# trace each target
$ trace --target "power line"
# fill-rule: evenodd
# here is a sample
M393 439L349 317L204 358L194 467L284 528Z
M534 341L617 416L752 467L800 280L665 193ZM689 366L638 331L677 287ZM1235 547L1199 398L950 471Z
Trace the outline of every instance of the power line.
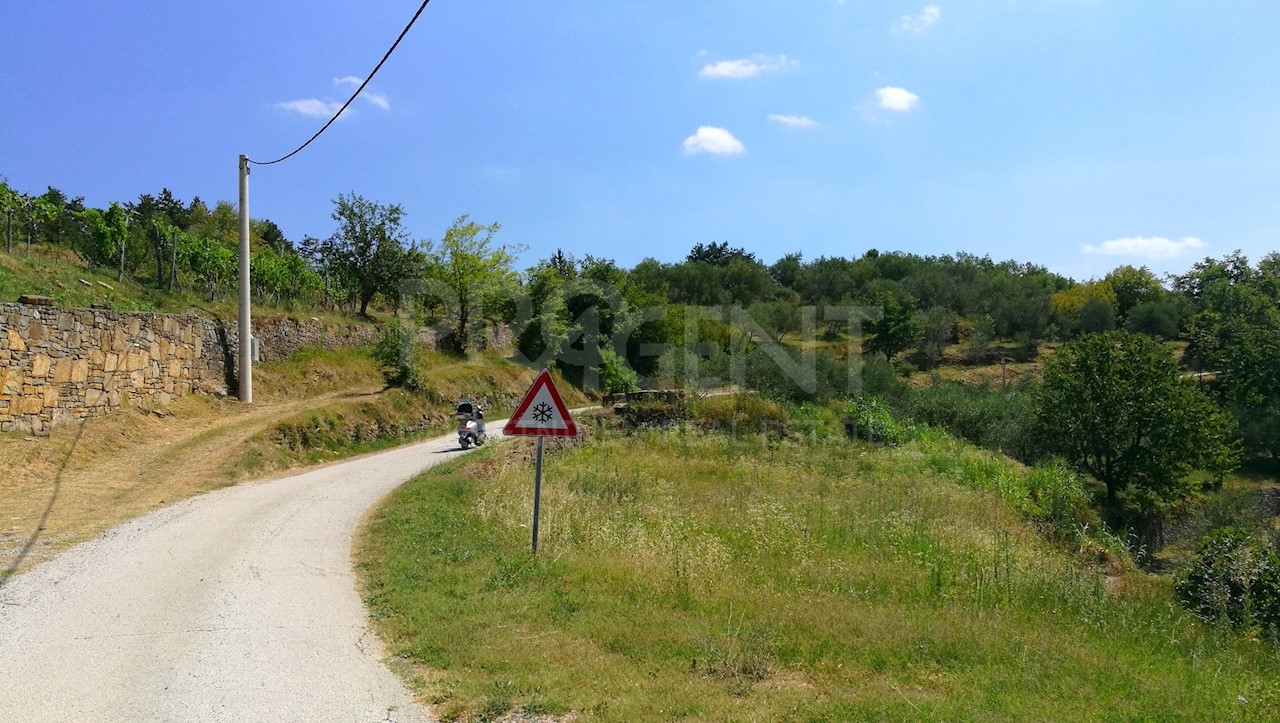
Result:
M386 53L353 94L324 126L319 129L316 133L300 146L288 154L274 160L266 162L245 159L248 163L256 165L272 165L286 160L304 149L330 127L347 108L361 93L388 59L430 2L430 0L424 0L412 18Z

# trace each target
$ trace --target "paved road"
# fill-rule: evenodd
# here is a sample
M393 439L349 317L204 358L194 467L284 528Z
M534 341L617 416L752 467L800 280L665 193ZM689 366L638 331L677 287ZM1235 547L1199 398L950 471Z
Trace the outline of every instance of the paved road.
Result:
M459 455L454 435L264 483L232 487L182 502L122 525L0 586L0 721L352 721L362 723L428 720L403 684L381 664L381 645L365 626L365 611L355 589L350 554L352 532L363 512L387 492L424 469ZM488 424L497 433L502 420Z

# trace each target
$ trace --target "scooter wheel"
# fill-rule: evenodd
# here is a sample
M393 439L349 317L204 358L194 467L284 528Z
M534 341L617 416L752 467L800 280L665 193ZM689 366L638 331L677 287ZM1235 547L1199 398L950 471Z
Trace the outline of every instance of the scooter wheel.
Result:
M470 448L471 444L471 441L469 437L460 440L461 448L465 450Z
M481 446L485 443L485 439L484 437L480 437L476 439L476 447Z

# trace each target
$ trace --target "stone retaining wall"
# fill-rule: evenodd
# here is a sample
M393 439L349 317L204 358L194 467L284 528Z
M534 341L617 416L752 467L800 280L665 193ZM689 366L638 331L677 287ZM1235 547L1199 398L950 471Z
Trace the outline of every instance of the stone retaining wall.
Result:
M0 305L0 433L19 430L39 433L58 425L108 414L126 405L157 408L186 393L225 394L233 392L238 366L238 324L226 323L192 314L174 315L94 309L72 309L19 303ZM283 359L304 347L332 348L370 345L380 332L374 324L326 323L318 319L265 318L254 322L262 362ZM486 330L487 346L509 346L513 331L504 325ZM424 328L419 334L427 348L435 348L442 335L439 330Z
M213 322L194 315L179 316L0 303L0 431L25 430L39 432L56 425L110 413L123 405L162 406L177 396L194 391L226 394L227 386L223 354Z

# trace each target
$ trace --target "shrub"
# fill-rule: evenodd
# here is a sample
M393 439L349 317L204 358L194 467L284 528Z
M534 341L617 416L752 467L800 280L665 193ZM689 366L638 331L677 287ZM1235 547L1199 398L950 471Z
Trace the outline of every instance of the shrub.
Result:
M1280 625L1280 555L1251 536L1247 530L1237 527L1227 527L1212 532L1202 540L1192 561L1175 575L1175 591L1180 602L1199 617L1207 621L1227 623L1234 627L1261 630L1275 637Z
M399 323L393 322L385 325L374 344L373 355L379 366L388 385L413 390L420 389L421 383L419 367L423 356L423 347L415 331Z
M824 351L815 353L801 352L774 345L771 352L759 347L743 352L742 369L745 386L777 401L794 403L821 402L840 398L851 392L855 381L851 377L847 363ZM732 378L736 359L729 359L729 373ZM773 354L783 355L780 361Z
M971 385L958 382L937 383L914 391L905 399L905 412L914 421L943 428L954 435L979 446L1004 453L1026 463L1031 463L1042 457L1042 441L1035 422L1034 400L1030 388L1021 385L999 388L986 385Z
M909 392L909 386L899 378L898 373L892 363L879 356L870 356L862 358L861 369L861 392L865 394L874 395L895 403L904 398Z
M614 394L635 391L639 389L639 377L636 371L631 368L622 357L611 348L605 347L600 350L601 358L599 376L602 392L606 394Z
M898 445L909 440L913 431L911 427L895 419L887 406L882 400L868 395L857 395L844 408L845 418L853 423L857 438L872 442L893 445Z
M1059 537L1080 528L1099 527L1099 516L1092 506L1090 496L1080 479L1066 464L1059 460L1052 460L1035 466L1027 477L1026 483L1030 500L1034 504L1036 517L1052 524Z

